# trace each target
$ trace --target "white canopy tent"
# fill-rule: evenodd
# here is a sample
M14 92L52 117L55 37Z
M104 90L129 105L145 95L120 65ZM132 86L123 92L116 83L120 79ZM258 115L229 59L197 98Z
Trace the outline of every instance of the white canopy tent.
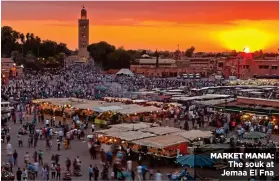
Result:
M118 75L123 75L134 76L134 73L132 72L128 69L121 69L120 71L115 74Z

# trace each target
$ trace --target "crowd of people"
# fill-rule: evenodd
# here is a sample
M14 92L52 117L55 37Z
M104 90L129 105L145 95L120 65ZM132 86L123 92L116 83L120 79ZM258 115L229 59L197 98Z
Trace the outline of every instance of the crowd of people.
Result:
M6 143L6 149L9 167L9 171L16 173L16 180L34 180L40 176L43 181L64 179L65 180L70 180L72 174L76 176L81 176L81 166L83 163L78 156L74 156L65 160L65 164L61 162L60 154L54 154L49 158L45 158L42 148L38 148L38 142L45 141L45 150L54 150L61 151L63 143L65 149L71 149L71 144L72 140L84 140L85 135L89 126L87 121L81 125L77 124L79 118L75 116L70 124L61 120L55 120L55 116L48 119L44 117L44 113L40 113L36 107L32 109L29 103L34 99L55 97L53 98L70 97L74 97L88 99L96 99L104 96L117 97L129 97L129 93L135 91L142 89L150 90L156 88L160 88L165 89L171 87L187 86L189 88L207 87L216 85L216 82L212 82L207 80L198 80L192 81L176 78L169 79L165 78L145 77L137 75L132 77L101 74L99 71L90 64L77 64L53 72L49 71L39 72L27 71L21 76L11 80L10 79L8 84L2 86L2 97L17 99L24 104L17 104L10 116L9 120L6 125L2 125L2 143ZM174 122L177 127L187 130L202 128L206 128L210 125L217 126L214 135L220 140L215 143L224 142L222 137L228 137L228 133L235 130L236 138L234 143L245 144L241 141L245 132L259 131L270 134L271 125L256 125L249 122L245 122L236 127L235 119L229 114L214 112L207 106L197 105L192 102L188 102L182 107L177 107L169 109L166 113L167 115L163 118L165 122ZM155 176L156 181L162 181L162 175L159 170L155 171L153 166L149 168L141 163L141 155L138 156L138 165L135 171L131 168L131 159L121 159L125 161L125 168L112 165L110 157L104 155L101 150L100 156L102 167L101 173L97 165L90 164L88 168L88 174L89 180L107 179L128 180L144 180L151 179ZM10 135L10 128L8 124L13 124L21 124L16 135ZM23 147L33 148L33 153L26 152L25 154L18 151ZM92 159L96 159L96 150L90 149ZM19 156L24 158L24 166L18 163ZM95 132L95 125L92 123L90 132ZM16 139L18 145L11 144L11 139ZM130 156L129 150L125 150L123 155ZM62 176L61 171L65 165L66 171ZM183 120L185 124L181 127L179 122ZM192 121L192 128L187 124ZM108 171L109 167L112 170L110 175ZM13 167L18 166L17 172ZM18 146L18 149L12 149L16 146ZM150 173L147 179L146 173ZM54 146L56 142L57 147ZM117 156L118 152L114 154Z
M216 84L213 82L199 80L197 83L181 79L171 78L173 79L163 78L145 77L138 75L132 77L126 76L117 77L116 75L102 74L90 64L76 64L65 68L54 71L47 70L43 71L30 71L26 70L24 74L13 79L7 84L2 86L1 92L3 97L9 98L12 97L22 98L30 100L33 99L53 97L73 97L89 99L95 99L96 97L107 96L116 96L118 97L129 96L128 92L136 91L143 89L163 88L176 87L187 85L191 87L200 86L211 86Z

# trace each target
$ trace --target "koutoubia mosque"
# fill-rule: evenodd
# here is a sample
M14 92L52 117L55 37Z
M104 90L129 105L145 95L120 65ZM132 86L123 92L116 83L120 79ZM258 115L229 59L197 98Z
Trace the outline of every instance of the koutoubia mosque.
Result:
M87 12L84 6L83 7L81 10L81 16L79 20L78 18L78 56L79 62L87 62L89 58L89 52L87 51L87 47L89 44L89 20L87 17Z

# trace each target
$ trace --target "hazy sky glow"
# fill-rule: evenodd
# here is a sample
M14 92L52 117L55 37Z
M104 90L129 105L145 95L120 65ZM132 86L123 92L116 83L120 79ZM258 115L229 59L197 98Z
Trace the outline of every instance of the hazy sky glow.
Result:
M24 33L31 32L43 39L48 39L66 43L70 49L75 49L77 46L77 22L80 15L81 6L84 4L87 10L90 21L90 43L98 42L103 40L108 42L117 46L123 46L127 49L143 49L176 50L179 43L180 49L184 50L192 45L195 46L197 51L223 51L232 49L241 50L245 47L249 47L251 52L252 51L261 49L265 51L276 51L279 47L279 2L8 2L6 1L2 3L2 26L8 25L12 27L16 30Z

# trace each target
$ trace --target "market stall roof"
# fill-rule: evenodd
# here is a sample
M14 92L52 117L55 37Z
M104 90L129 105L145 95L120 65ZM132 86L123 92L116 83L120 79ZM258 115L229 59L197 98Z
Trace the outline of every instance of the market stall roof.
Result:
M192 140L198 138L207 138L212 137L212 135L211 131L207 131L195 130L192 130L188 131L183 131L176 133L174 133L174 135L178 135L183 137L188 140Z
M214 100L200 101L195 101L196 103L204 105L217 105L222 104L227 102L227 103L235 101L235 99L234 98L231 98L227 99L222 99Z
M158 94L154 91L140 91L136 92L133 92L133 94L139 94L143 95L154 94Z
M147 102L147 100L139 99L135 100L132 101L135 103L142 103Z
M152 126L157 126L152 124L153 123L146 123L141 122L137 123L133 123L133 124L126 123L111 125L111 129L114 129L124 131L140 130L150 128Z
M124 101L131 101L133 99L127 98L118 98L119 100Z
M115 111L123 109L123 107L117 106L108 106L104 107L100 107L94 108L92 109L96 112L101 112L99 113L110 111Z
M122 140L130 141L137 140L145 138L157 136L155 135L150 133L146 133L139 131L129 131L125 132L113 132L107 135L108 136L109 136L121 139Z
M32 101L35 103L40 103L47 102L57 106L70 105L74 108L83 109L91 109L100 107L117 106L126 105L124 104L119 102L115 102L111 103L104 101L88 100L84 99L68 98L51 98L47 99L39 99Z
M119 129L111 128L110 129L106 129L94 131L96 132L94 133L106 135L116 132L117 133L121 131Z
M162 102L154 101L150 101L146 103L148 104L152 104L163 105L165 103Z
M120 71L115 74L118 75L124 75L133 76L134 74L134 73L130 71L132 70L127 69L121 69Z
M182 130L177 128L171 127L152 127L142 130L142 132L147 132L158 135L164 135L177 132L181 132Z
M172 102L167 104L173 106L177 107L181 107L183 105L175 102Z
M138 145L153 147L156 148L164 148L175 145L187 142L188 141L184 138L180 136L176 135L162 135L164 136L159 136L147 138L134 141L131 142Z
M103 99L114 99L114 97L103 97Z
M228 95L212 94L206 94L201 96L185 97L175 97L171 99L173 100L184 101L199 100L208 99L208 100L212 99L223 98L227 98L231 96L232 95Z
M257 89L244 89L240 90L240 92L251 92L259 90Z
M119 129L113 128L109 129L96 131L96 133L103 134L106 136L111 137L118 138L122 140L131 141L145 138L150 137L156 136L155 134L140 132L142 131L123 131Z
M257 91L253 91L249 93L253 94L258 95L264 94L264 92Z
M168 92L185 92L183 90L179 89L170 89L172 90L168 90Z
M115 111L122 114L130 114L143 113L152 112L161 111L161 108L160 108L153 106L147 106L145 107L137 105L138 106L130 106L132 107L124 106L126 107L120 110Z

